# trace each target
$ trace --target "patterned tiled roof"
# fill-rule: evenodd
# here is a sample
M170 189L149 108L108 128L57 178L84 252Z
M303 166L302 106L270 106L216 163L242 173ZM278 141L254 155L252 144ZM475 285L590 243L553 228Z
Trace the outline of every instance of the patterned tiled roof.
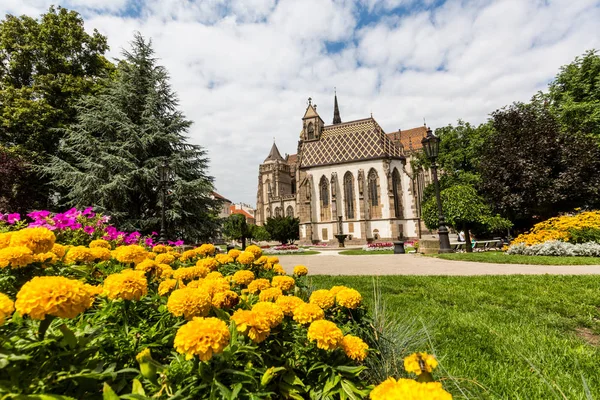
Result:
M305 141L302 148L301 167L335 164L380 158L402 158L401 149L395 145L372 117L339 124L325 126L320 139L313 141Z
M298 160L298 155L296 154L289 154L286 160L289 165L297 164Z
M400 130L396 132L388 133L387 135L396 145L400 144L402 148L406 151L413 151L420 150L422 147L421 139L427 135L427 129L424 125L419 127L405 130Z

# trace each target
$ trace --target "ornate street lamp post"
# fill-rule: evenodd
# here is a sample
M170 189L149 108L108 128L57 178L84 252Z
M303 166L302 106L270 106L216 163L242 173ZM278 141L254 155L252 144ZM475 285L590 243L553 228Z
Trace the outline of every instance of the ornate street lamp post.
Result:
M432 161L431 169L438 207L439 221L439 226L438 231L440 246L439 253L451 253L452 251L449 240L448 231L445 222L445 218L443 214L439 184L437 174L437 167L436 160L439 154L439 145L440 139L432 133L431 129L427 128L427 136L422 139L422 146L426 155Z
M166 198L167 186L170 180L171 170L167 160L165 159L163 163L159 167L159 174L161 193L161 204L162 202L161 211L161 220L160 235L159 242L163 244L167 242L165 225L166 221L165 215L166 203Z

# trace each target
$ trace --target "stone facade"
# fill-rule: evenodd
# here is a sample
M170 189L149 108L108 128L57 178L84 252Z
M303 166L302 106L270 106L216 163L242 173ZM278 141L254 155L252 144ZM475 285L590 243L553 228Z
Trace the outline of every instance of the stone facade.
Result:
M427 127L423 127L386 134L373 117L349 122L341 122L336 95L334 102L334 123L326 126L310 99L303 118L297 154L282 157L275 143L259 170L256 218L257 225L262 225L269 217L288 215L300 218L300 243L335 242L341 226L342 233L349 235L348 243L364 243L376 240L395 240L401 235L406 238L419 238L424 229L419 214L423 190L430 176L422 171L412 171L411 162L421 147L420 139L425 136Z

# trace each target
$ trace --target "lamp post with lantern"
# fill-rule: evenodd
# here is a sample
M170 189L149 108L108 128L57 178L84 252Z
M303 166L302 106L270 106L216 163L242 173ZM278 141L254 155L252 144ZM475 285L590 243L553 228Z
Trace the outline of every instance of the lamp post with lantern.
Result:
M165 159L159 167L159 176L161 191L161 220L160 235L159 242L163 244L167 242L166 233L166 218L165 214L166 210L166 198L167 186L170 181L171 177L171 169L168 163L168 160Z
M450 246L448 229L445 222L445 218L443 214L438 177L437 174L437 167L436 160L439 154L439 146L440 138L434 135L431 129L427 128L427 134L421 141L424 152L431 162L431 169L435 191L438 208L439 220L439 226L438 231L440 246L439 253L451 253L452 251Z

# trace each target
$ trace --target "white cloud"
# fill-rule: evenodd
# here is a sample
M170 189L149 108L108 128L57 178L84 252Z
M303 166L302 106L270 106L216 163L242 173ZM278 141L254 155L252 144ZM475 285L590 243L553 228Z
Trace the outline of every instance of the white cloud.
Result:
M311 95L326 123L332 120L333 86L337 87L343 121L364 118L371 112L386 130L406 129L421 125L423 116L433 128L455 122L460 118L475 123L483 122L489 113L514 101L526 101L538 90L544 89L561 67L588 49L600 47L600 2L589 0L526 1L522 0L448 1L436 8L431 8L432 2L408 0L148 0L144 3L132 0L65 0L58 3L81 12L86 20L86 30L96 28L108 37L112 56L117 56L136 30L152 38L157 55L170 72L173 87L179 95L182 108L194 124L190 131L190 141L207 147L218 191L234 201L255 202L258 165L267 155L274 136L282 153L295 153L306 100ZM5 0L0 3L0 13L39 15L53 2L44 0ZM327 53L328 43L346 43L341 52ZM365 18L357 13L366 10L375 13ZM362 19L370 23L365 26L357 26Z

